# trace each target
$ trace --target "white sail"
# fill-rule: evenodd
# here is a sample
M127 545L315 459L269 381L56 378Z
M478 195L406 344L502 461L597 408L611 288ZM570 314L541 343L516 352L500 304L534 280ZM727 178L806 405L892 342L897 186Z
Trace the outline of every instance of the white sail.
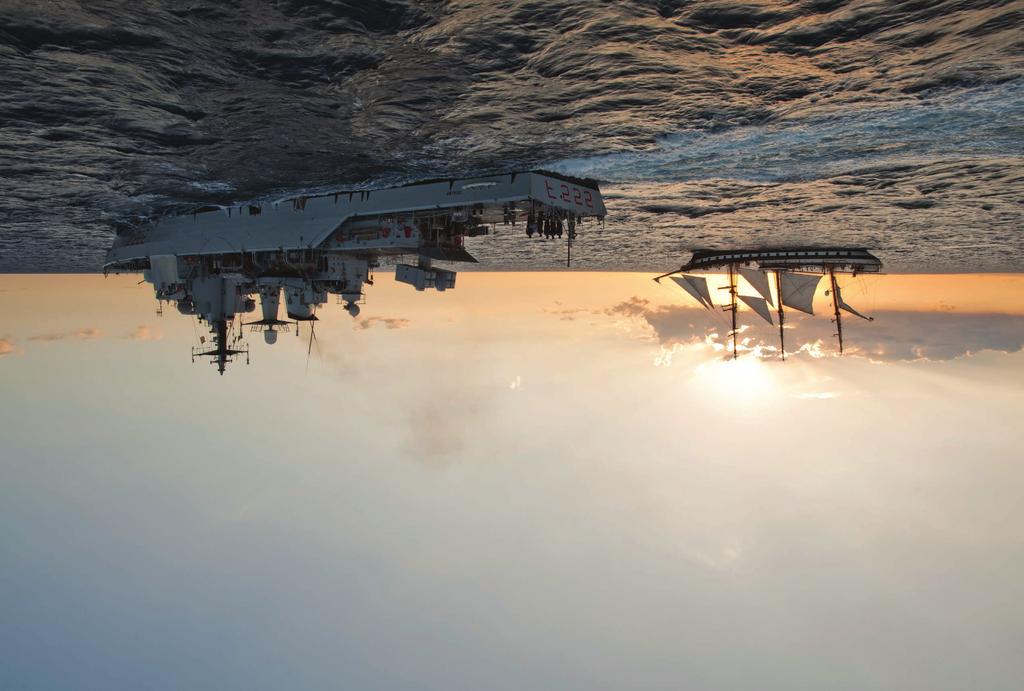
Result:
M873 321L873 318L862 314L844 301L838 283L835 283L835 298L839 308L861 318L869 321Z
M675 282L703 306L707 309L710 309L710 302L705 302L704 298L698 290L688 279L691 277L681 276L671 276L672 280ZM705 291L706 289L706 281L705 283Z
M741 267L737 270L768 304L774 305L772 298L767 273L763 270Z
M754 296L739 295L738 297L755 312L770 324L773 324L770 311L767 303L765 299Z
M782 272L781 277L781 284L782 290L780 298L783 305L813 315L813 298L822 275L787 272Z
M709 309L714 307L707 283L706 278L697 276L685 275L684 277L699 293Z

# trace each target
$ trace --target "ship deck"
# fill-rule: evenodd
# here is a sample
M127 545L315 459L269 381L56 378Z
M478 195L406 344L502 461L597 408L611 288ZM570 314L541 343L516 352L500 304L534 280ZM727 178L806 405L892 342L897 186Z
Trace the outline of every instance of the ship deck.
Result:
M584 216L603 216L607 212L596 183L543 172L522 172L461 179L454 178L383 189L333 193L266 203L249 203L166 218L145 227L134 234L120 237L108 252L105 264L107 269L156 255L206 255L316 248L324 243L350 219L469 207L495 210L500 215L503 204L532 200Z
M865 248L809 247L796 248L768 248L725 250L713 250L703 249L695 250L689 262L682 267L680 271L708 270L723 268L732 265L754 265L766 269L797 269L830 268L836 270L849 270L859 272L878 272L882 265L881 261Z

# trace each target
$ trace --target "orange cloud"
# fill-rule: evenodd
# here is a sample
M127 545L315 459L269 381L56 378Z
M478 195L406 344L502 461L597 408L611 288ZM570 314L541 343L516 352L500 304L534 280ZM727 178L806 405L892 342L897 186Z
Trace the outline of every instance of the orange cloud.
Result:
M99 330L89 327L75 332L73 335L77 340L92 340L100 338L102 334Z
M388 329L399 329L407 327L410 323L410 320L401 318L394 318L378 317L377 316L360 319L356 324L356 328L360 330L365 330L371 328L376 325L381 325Z
M0 357L21 353L8 338L0 339Z
M28 338L29 341L43 342L54 342L68 339L83 340L94 340L102 337L102 332L95 328L91 327L87 327L73 332L43 334L35 335Z
M128 339L136 341L155 341L163 339L163 331L159 328L152 329L145 325L138 325L134 332L126 336Z

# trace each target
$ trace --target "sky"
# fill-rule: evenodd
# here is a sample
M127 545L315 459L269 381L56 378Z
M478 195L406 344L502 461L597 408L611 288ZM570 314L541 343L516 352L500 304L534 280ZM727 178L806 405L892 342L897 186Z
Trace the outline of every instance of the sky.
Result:
M632 273L461 273L455 291L418 293L380 273L355 321L333 303L323 310L310 357L306 327L269 347L252 334L250 364L233 363L222 378L211 365L189 359L197 327L171 309L158 317L151 288L134 276L0 276L0 383L5 394L0 429L0 688L73 688L676 689L1017 689L1022 675L1024 545L1020 413L1024 397L1024 275L889 275L844 281L845 300L874 316L875 322L846 321L847 356L838 358L828 316L788 321L787 362L777 360L775 330L744 309L741 357L726 360L723 316L698 309L678 288ZM829 311L821 288L815 306L820 315Z

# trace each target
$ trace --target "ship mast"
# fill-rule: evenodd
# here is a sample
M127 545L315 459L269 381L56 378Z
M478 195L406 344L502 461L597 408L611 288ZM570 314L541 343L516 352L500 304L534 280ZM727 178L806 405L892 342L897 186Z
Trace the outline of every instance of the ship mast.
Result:
M225 370L227 359L227 325L225 319L218 319L215 324L217 365L219 374L223 376Z
M831 292L833 300L834 312L837 329L837 334L839 345L839 351L842 356L843 352L843 338L841 316L839 304L839 299L838 288L833 265L828 266L831 285Z
M735 264L729 264L729 274L730 308L732 315L732 340L734 361L737 357L737 292L735 274Z
M782 298L781 271L777 269L775 273L776 290L777 294L776 298L778 314L779 326L780 344L782 360L785 361L784 325L784 312Z
M571 268L571 253L572 245L575 234L575 227L574 223L568 226L566 266L567 268Z

